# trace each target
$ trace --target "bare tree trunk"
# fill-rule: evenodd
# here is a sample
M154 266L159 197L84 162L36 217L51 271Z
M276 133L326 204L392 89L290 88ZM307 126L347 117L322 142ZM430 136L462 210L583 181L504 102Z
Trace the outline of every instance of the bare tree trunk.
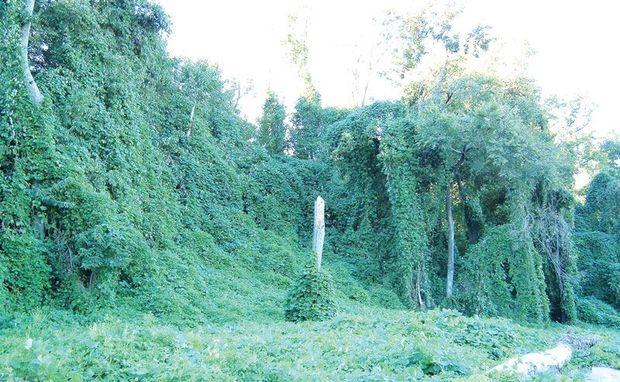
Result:
M457 172L456 178L459 197L463 206L465 225L466 225L468 242L471 244L477 243L480 229L479 224L475 219L473 215L472 209L469 205L467 200L467 196L464 191L460 177Z
M35 2L35 0L25 0L25 15L26 19L22 25L21 30L21 41L22 61L23 75L32 102L38 106L42 103L43 97L32 75L30 68L28 57L29 36L30 36L31 23Z
M424 309L425 308L425 304L422 295L422 287L421 283L422 273L421 267L419 264L417 268L416 287L416 292L417 302L420 309Z
M316 262L317 270L320 270L321 266L325 232L324 209L324 200L319 196L316 201L314 207L314 221L313 244L313 252L316 257Z
M446 297L451 297L453 290L453 284L455 268L455 230L453 217L452 210L452 204L451 185L449 181L446 188L446 193L445 198L448 227L448 262L447 269L446 292Z

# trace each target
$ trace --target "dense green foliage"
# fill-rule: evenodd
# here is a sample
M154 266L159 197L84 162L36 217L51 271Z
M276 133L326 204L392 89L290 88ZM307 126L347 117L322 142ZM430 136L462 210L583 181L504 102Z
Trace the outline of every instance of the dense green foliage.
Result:
M459 255L456 264L456 291L448 303L473 313L506 315L517 319L542 322L551 317L562 322L576 319L574 300L575 261L570 234L570 208L574 203L570 195L572 161L555 143L546 126L545 110L541 107L536 90L527 82L507 83L485 77L461 77L445 84L442 92L420 92L431 96L409 100L408 104L376 104L354 111L330 127L323 147L332 152L319 157L327 158L327 164L335 167L328 191L339 233L336 241L340 252L366 254L362 268L369 278L383 281L394 286L408 306L431 307L444 301L446 270L446 198L450 198L456 220L456 245ZM354 257L353 263L363 261Z
M594 297L587 297L579 300L578 308L579 306L579 317L582 321L593 324L605 325L612 327L620 328L620 314L611 306Z
M618 144L610 141L603 144L603 152L602 169L592 180L588 187L584 204L577 209L576 214L576 240L580 253L579 264L583 279L582 284L584 293L598 298L620 309L620 170L618 158Z
M507 316L527 321L575 321L576 252L595 247L601 256L581 256L580 272L588 281L580 291L617 305L617 170L610 145L609 164L594 180L578 213L579 232L572 234L572 162L571 151L555 142L547 126L549 116L534 85L526 80L505 81L482 75L465 74L455 61L441 70L439 81L411 83L402 102L378 103L351 111L322 108L317 91L299 100L288 128L285 109L273 93L268 94L257 130L239 118L231 95L216 71L205 64L167 59L161 36L169 28L165 15L155 4L137 1L93 4L68 1L41 3L35 11L30 56L38 84L47 98L40 108L30 103L19 75L18 36L21 4L3 4L4 47L2 75L8 85L3 91L2 202L2 295L10 307L28 308L47 302L83 311L128 299L142 309L189 319L213 310L214 290L238 284L227 275L236 268L273 271L262 283L278 285L269 299L283 300L285 287L302 264L296 260L307 241L311 200L321 193L328 203L328 250L344 260L361 284L380 284L395 291L406 306L429 307L445 304L473 313ZM447 241L455 241L455 292L445 300ZM404 32L427 36L404 21ZM448 212L456 221L451 229L445 217ZM248 274L250 290L258 279ZM411 70L420 57L404 66ZM470 54L460 47L453 54ZM259 296L249 290L243 296Z
M299 42L308 93L299 99L289 120L276 94L268 93L257 127L240 118L232 90L211 65L168 58L164 38L170 27L162 8L146 0L101 1L55 0L36 2L27 60L45 98L40 106L30 100L22 74L20 27L24 22L23 1L0 2L0 339L0 376L5 379L191 379L206 375L219 380L363 379L448 378L481 376L494 362L512 354L549 345L562 330L525 328L501 319L468 318L455 311L406 312L410 309L451 308L469 315L507 317L524 323L585 322L618 328L620 300L620 180L618 143L606 143L599 153L601 170L593 179L581 205L573 190L577 151L551 133L551 111L531 81L468 72L460 66L461 58L483 54L492 40L485 29L476 29L462 43L449 24L432 25L422 19L400 19L404 72L414 69L424 57L425 38L439 41L451 57L433 77L408 83L403 99L344 110L324 107L307 71L307 47ZM322 271L309 266L312 204L319 194L326 200L326 241ZM617 330L592 328L610 336L590 354L580 354L581 365L604 364L618 367ZM41 307L52 316L51 323L21 313ZM322 323L283 323L289 321L326 320Z
M535 264L536 251L532 247L528 247L516 242L510 226L499 226L488 230L481 241L471 248L467 260L472 263L467 264L465 277L473 279L475 283L468 287L466 302L475 314L486 313L538 321L543 320L549 313L548 302L544 287L541 283L542 275L542 268L540 264ZM534 278L520 267L523 262L536 268L540 273ZM497 274L506 276L497 278Z
M286 112L284 105L279 102L276 94L270 91L263 107L263 113L259 123L258 138L258 142L262 144L272 154L283 154L287 147L286 126L285 124Z
M85 2L53 1L37 7L31 46L45 45L50 48L36 52L35 76L47 100L38 109L28 101L17 67L17 50L3 50L2 76L10 86L2 92L2 203L1 258L3 307L10 311L17 308L27 309L47 303L85 312L101 307L127 303L177 321L227 320L253 312L255 318L280 316L289 281L302 267L300 243L307 234L304 229L307 202L312 199L313 166L289 158L269 156L263 148L250 142L254 128L238 118L233 100L216 71L207 65L167 59L161 37L166 21L159 8L146 2L106 2L93 6ZM2 15L4 46L16 47L21 3L13 1ZM230 301L224 290L237 290L235 301Z
M292 322L312 320L318 321L327 319L333 317L335 313L335 309L333 291L333 282L330 275L323 270L318 270L315 265L310 265L304 271L295 283L287 299L285 307L285 319Z

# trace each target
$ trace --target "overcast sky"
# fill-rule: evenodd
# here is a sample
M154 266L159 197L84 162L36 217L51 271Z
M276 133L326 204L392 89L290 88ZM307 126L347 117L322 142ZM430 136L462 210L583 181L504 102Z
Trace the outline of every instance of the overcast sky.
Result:
M619 103L620 77L620 54L618 50L620 35L620 3L613 0L576 1L572 0L521 0L517 1L471 0L466 2L465 16L492 26L503 39L509 42L508 49L522 46L522 42L527 41L536 54L531 58L528 71L547 94L557 94L561 96L584 95L596 106L591 127L597 136L608 136L620 133ZM252 85L253 91L242 99L242 112L252 121L258 116L266 91L270 88L280 95L288 106L292 105L304 88L293 67L289 64L284 43L289 29L288 15L299 11L300 0L237 0L215 1L185 0L158 0L172 18L173 32L169 39L169 50L172 55L206 60L219 66L225 77L237 80L246 87ZM369 54L370 48L378 38L379 28L372 17L381 17L389 9L408 9L421 2L408 0L313 0L307 2L306 12L310 21L308 36L310 48L310 68L315 84L322 96L324 106L352 106L355 101L352 91L355 82L351 73L357 57ZM398 91L388 83L375 80L368 85L371 99L384 99L398 97Z

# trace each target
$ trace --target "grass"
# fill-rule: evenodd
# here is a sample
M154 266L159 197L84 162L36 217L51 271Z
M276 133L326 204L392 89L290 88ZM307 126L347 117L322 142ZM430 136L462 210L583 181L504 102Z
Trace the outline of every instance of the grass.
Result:
M130 296L117 299L114 306L99 308L81 315L69 311L44 308L32 313L0 317L0 381L314 381L515 380L512 376L487 375L487 370L513 356L551 347L569 331L578 336L596 334L602 338L592 349L577 352L561 377L567 380L582 380L587 367L601 365L620 368L620 332L600 326L523 326L507 319L467 317L453 310L435 310L420 312L405 310L393 292L379 285L362 283L354 276L352 266L332 255L326 259L325 267L333 276L338 314L332 319L321 322L288 323L284 321L284 301L293 281L288 275L295 275L305 264L299 251L290 250L291 265L276 263L281 256L263 256L261 251L246 250L233 257L214 258L210 268L181 269L172 284L179 286L163 298L171 302L155 314L143 313L148 303L144 296L139 304ZM277 251L284 253L293 245L281 242ZM553 380L559 377L547 375L540 380ZM175 303L174 298L187 295L186 299ZM172 257L169 269L176 269Z
M550 347L569 330L577 335L597 333L602 340L591 349L577 353L564 372L566 380L581 379L582 369L596 364L620 368L620 334L616 331L594 327L569 327L558 325L543 327L529 327L518 325L509 320L470 318L449 310L419 312L361 307L357 313L340 313L335 318L323 322L289 323L281 321L206 325L186 328L162 324L152 315L123 319L111 314L98 319L86 318L62 311L44 311L4 321L0 333L0 379L11 381L57 381L118 380L141 381L322 381L331 380L354 381L448 380L493 380L504 377L487 375L485 371L511 356Z

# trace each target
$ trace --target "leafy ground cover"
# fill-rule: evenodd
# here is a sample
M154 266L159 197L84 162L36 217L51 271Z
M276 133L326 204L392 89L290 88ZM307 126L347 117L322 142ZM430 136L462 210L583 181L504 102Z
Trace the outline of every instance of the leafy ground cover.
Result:
M510 376L488 375L487 370L511 356L549 347L569 331L578 336L596 334L601 340L592 348L577 352L561 376L542 376L543 379L582 380L586 367L603 365L620 368L620 335L617 331L593 327L554 325L546 326L522 326L505 319L470 318L450 310L437 310L422 312L373 308L360 308L357 313L341 313L332 319L321 322L290 323L282 321L269 324L253 322L211 325L183 328L162 324L151 314L124 320L114 313L95 320L60 311L42 311L3 322L0 334L0 378L4 380L49 380L53 381L114 380L144 381L148 380L293 381L343 380L348 381L453 380L517 380Z

